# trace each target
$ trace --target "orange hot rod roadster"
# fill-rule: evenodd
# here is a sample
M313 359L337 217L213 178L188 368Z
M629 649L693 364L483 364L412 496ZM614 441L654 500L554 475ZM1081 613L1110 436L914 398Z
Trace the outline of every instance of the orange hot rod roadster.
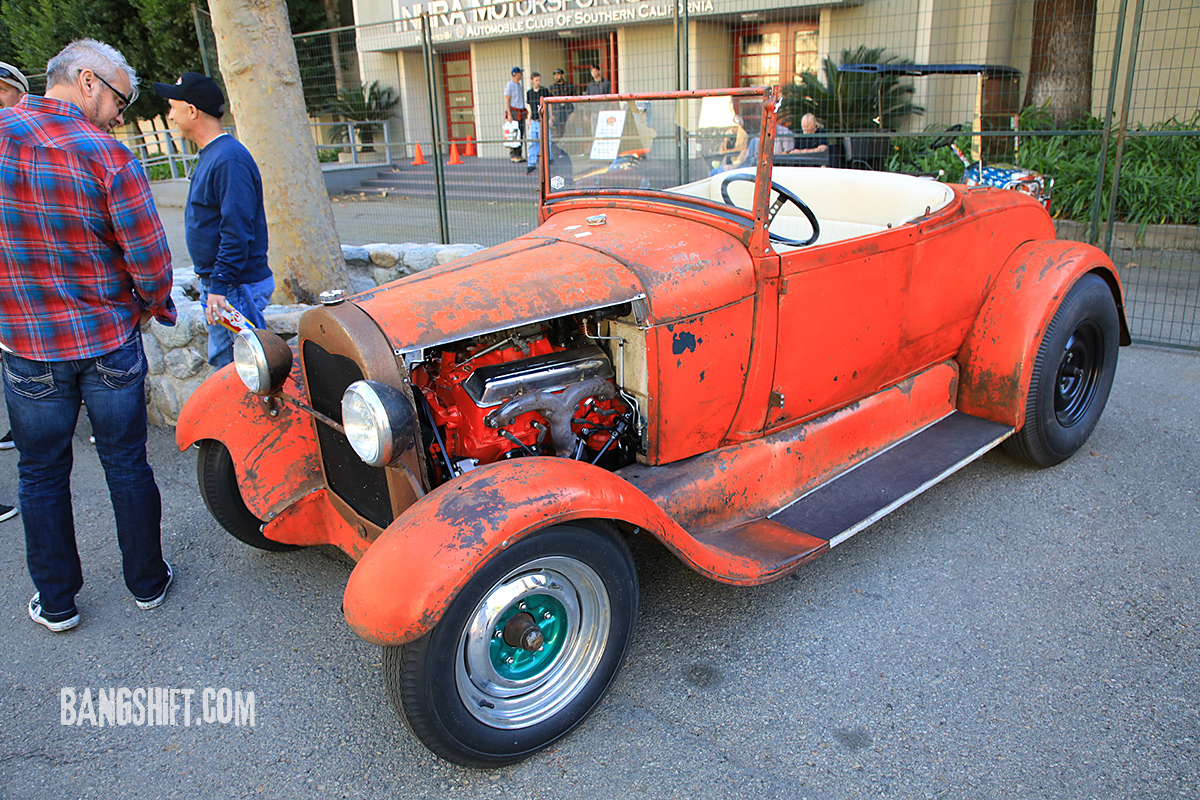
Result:
M266 550L332 543L357 560L344 594L344 617L358 636L383 646L384 678L392 701L424 744L447 760L478 767L511 763L547 746L579 724L604 696L627 653L638 609L638 580L625 536L651 535L692 568L717 581L746 586L776 580L817 557L997 445L1032 464L1051 466L1071 456L1089 438L1109 395L1120 344L1129 343L1120 285L1109 258L1090 246L1060 240L1042 206L1019 192L947 185L900 175L815 168L773 168L778 93L770 88L564 99L598 132L594 139L553 141L543 126L541 226L515 240L352 297L330 296L303 316L295 345L260 330L238 335L235 365L216 373L192 396L179 421L178 445L199 444L199 480L211 514L235 537ZM752 137L741 169L712 169L704 151L724 139L736 112Z

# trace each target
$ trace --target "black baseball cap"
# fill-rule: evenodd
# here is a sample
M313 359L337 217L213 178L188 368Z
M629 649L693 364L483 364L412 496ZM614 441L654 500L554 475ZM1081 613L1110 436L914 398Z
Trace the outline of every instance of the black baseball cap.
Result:
M219 86L208 76L194 72L186 72L173 85L155 81L153 85L155 93L164 98L177 100L191 104L201 111L219 119L225 113L225 98Z

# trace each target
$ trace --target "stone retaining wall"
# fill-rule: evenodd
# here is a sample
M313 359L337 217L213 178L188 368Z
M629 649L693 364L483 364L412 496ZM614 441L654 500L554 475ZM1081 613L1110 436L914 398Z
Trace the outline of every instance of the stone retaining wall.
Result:
M149 367L148 386L148 408L150 423L162 426L173 426L185 401L214 370L207 363L207 327L199 300L199 281L191 268L175 269L172 297L178 311L178 323L172 327L153 321L143 328L143 341ZM358 293L409 274L413 274L481 250L483 246L470 244L443 245L433 244L380 244L342 247L350 278L349 293ZM270 305L264 312L269 328L287 339L296 336L299 318L310 306L290 306Z

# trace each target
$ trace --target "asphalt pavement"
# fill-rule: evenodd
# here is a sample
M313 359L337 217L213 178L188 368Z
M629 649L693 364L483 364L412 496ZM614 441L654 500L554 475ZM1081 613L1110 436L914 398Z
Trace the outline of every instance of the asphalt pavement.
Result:
M769 586L741 590L706 581L651 542L634 548L642 583L639 624L629 657L609 696L583 725L564 741L519 765L485 773L439 762L406 731L384 694L380 650L350 633L338 609L351 564L328 547L275 555L245 547L215 525L197 493L194 450L177 452L170 429L150 430L149 452L164 498L164 548L176 580L164 607L140 612L123 585L107 493L85 419L75 435L74 507L86 584L79 598L83 624L72 632L54 635L27 619L29 595L20 519L0 523L8 541L0 565L0 798L317 797L524 798L888 798L1194 798L1200 781L1197 535L1200 530L1200 354L1136 346L1124 350L1109 407L1084 451L1055 469L1035 470L994 452L794 575ZM192 725L185 727L181 699L175 726L93 725L83 711L82 691L125 687L191 690ZM219 690L255 694L254 725L220 724ZM0 494L14 495L17 455L0 452ZM64 725L63 686L76 690L71 710L83 724ZM213 721L205 724L200 702L209 688Z

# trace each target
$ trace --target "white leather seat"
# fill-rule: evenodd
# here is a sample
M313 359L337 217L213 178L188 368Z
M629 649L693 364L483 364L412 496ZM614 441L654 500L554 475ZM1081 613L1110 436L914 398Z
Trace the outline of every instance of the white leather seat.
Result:
M941 209L953 200L954 192L950 186L926 179L881 172L795 167L775 167L772 180L793 192L811 208L818 219L822 234L814 245L820 245L886 230L889 226L896 227ZM811 236L811 227L799 210L786 202L771 227L772 232L791 239L804 240ZM722 203L721 184L733 173L753 174L753 169L743 169L710 177L677 188L673 191ZM753 182L736 181L727 185L731 200L743 209L752 204ZM786 251L789 246L776 246Z

